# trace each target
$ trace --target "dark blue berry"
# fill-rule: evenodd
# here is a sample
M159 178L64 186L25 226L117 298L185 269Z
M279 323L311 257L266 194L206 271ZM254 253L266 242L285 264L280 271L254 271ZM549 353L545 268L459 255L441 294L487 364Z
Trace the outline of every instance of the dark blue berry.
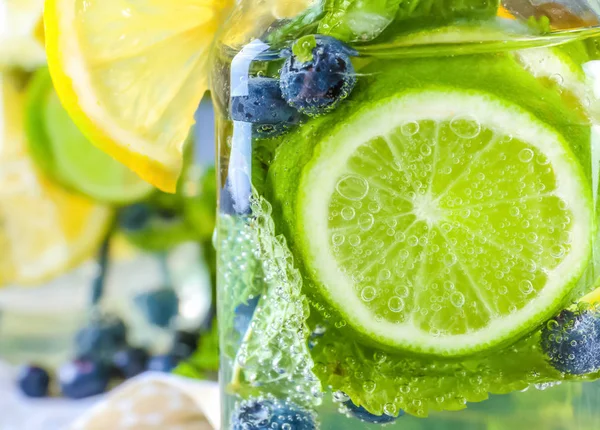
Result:
M597 328L598 318L595 312L588 310L579 310L573 311L568 309L563 311L544 326L541 332L541 347L548 357L550 364L558 370L568 374L578 375L592 372L600 369L600 333Z
M39 398L46 397L48 393L50 381L50 376L46 370L37 366L29 365L21 368L18 378L18 385L22 393L27 396L33 398Z
M134 302L143 314L147 321L152 324L162 328L168 328L174 317L176 317L179 311L179 299L175 291L171 288L163 288L153 291L145 292L138 295L134 298Z
M236 332L243 336L246 332L249 326L258 303L260 296L255 296L255 297L248 299L246 303L242 303L235 308L234 325Z
M343 403L348 413L355 418L359 419L364 422L378 424L383 424L390 423L396 420L403 415L404 415L404 411L400 410L400 414L396 417L385 414L379 415L372 414L365 409L364 407L355 405L351 400L349 400Z
M149 358L148 352L144 348L131 347L127 347L118 351L117 351L113 357L112 364L118 375L123 378L128 379L136 376L142 373L146 370Z
M295 109L287 104L282 95L278 79L263 77L250 77L247 82L247 92L237 89L231 99L230 113L232 120L254 124L253 131L255 137L273 137L283 133L301 121L303 116ZM236 92L241 92L245 95L235 95Z
M120 318L114 317L104 317L92 321L89 325L78 332L75 339L77 355L79 357L84 357L102 360L110 360L116 351L126 344L127 330L125 324Z
M170 354L181 360L187 359L190 356L195 352L198 346L200 336L200 332L191 332L182 330L178 330L175 334L173 338L172 348L171 349Z
M250 400L242 402L238 407L232 417L232 426L233 430L259 430L266 429L313 430L317 428L314 417L312 413L290 402L283 402L275 400L266 399L262 400Z
M282 68L280 76L280 83L282 94L288 104L304 114L311 116L317 116L328 112L336 108L339 103L349 95L355 86L356 80L355 72L350 57L356 53L337 39L325 36L314 36L316 40L316 45L312 50L311 58L300 58L292 52L286 60Z
M124 230L133 232L143 230L149 222L153 214L153 210L148 204L142 203L137 203L125 207L120 210L118 217L119 226Z
M62 394L66 397L73 399L80 399L100 394L106 391L110 378L110 372L109 367L99 361L88 359L78 359L61 366L58 372L58 378Z
M180 361L179 358L174 355L170 354L164 355L159 355L151 357L148 363L147 369L151 371L169 373L178 365Z

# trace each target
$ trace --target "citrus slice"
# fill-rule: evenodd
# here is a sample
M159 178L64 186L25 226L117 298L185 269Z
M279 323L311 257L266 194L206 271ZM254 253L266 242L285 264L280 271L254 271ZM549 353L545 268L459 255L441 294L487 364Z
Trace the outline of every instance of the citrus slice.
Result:
M152 186L141 179L127 168L91 144L83 135L72 121L60 103L53 89L51 78L47 69L43 68L37 71L29 84L27 93L26 128L31 154L50 177L70 188L79 191L96 200L122 204L141 199L152 191Z
M44 0L0 0L0 69L16 67L31 70L44 64L46 60L43 44L36 35L36 26L39 22L42 15Z
M48 62L57 92L66 109L83 132L93 143L160 189L173 192L182 166L182 148L193 120L193 115L207 87L209 52L215 33L233 2L229 0L144 0L133 3L126 1L90 1L83 3L73 0L48 0L45 6L44 16Z
M292 224L295 246L308 273L324 297L350 325L369 340L397 349L436 355L457 356L484 350L532 330L561 306L583 272L590 257L594 227L592 198L587 180L578 161L561 135L519 106L484 92L437 87L426 90L411 90L365 106L320 140L302 171Z
M23 84L10 74L0 74L0 250L0 285L11 283L23 285L41 282L61 273L90 257L99 245L108 230L112 217L111 209L80 196L69 193L40 175L27 152L23 127L24 95L20 89Z

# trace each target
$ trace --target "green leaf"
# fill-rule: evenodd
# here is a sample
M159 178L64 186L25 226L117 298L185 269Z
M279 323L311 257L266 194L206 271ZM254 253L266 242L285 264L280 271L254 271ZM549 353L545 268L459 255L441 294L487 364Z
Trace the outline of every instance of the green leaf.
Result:
M292 48L293 53L300 62L308 62L312 61L313 57L313 49L317 46L316 39L314 35L307 35L297 40L294 44Z
M207 376L207 372L213 373L218 371L219 365L219 343L217 325L216 318L212 324L211 331L202 334L197 349L190 358L178 365L173 373L193 379L205 379Z
M432 411L464 409L467 402L479 402L488 398L489 393L502 394L527 388L533 384L542 384L563 380L565 376L550 366L539 346L539 333L534 335L512 346L488 356L474 356L455 361L388 353L360 344L356 340L333 328L328 328L322 336L313 340L312 356L316 364L315 371L324 385L346 393L356 405L360 405L372 413L379 415L385 412L404 410L413 415L425 417Z
M346 42L367 42L376 38L391 24L422 20L424 25L431 25L431 22L446 23L457 18L479 19L496 15L500 0L343 0L320 0L296 18L273 30L268 38L269 42L276 45L284 41L297 39L307 34L314 33L329 35Z
M293 258L282 235L276 236L269 203L260 196L253 201L252 208L253 217L249 219L250 234L255 245L256 258L262 262L263 278L257 281L264 290L234 361L234 368L229 390L243 395L257 389L263 394L268 393L278 397L287 398L298 404L309 407L319 404L321 400L321 383L312 371L313 363L308 348L307 340L310 332L306 323L309 313L309 308L307 300L302 293L302 278L298 270L294 267Z

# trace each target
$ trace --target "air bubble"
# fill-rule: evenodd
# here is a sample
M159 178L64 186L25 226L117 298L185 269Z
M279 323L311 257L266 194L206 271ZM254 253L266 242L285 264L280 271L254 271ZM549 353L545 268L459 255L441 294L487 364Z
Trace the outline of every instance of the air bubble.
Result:
M481 130L481 126L474 117L469 115L459 116L453 118L450 123L450 128L457 136L462 137L468 139L478 136Z
M357 201L363 199L367 194L369 190L369 185L367 181L363 178L356 175L347 175L338 181L336 185L336 190L341 196L351 200Z
M362 289L361 293L361 297L364 302L369 302L373 300L376 296L376 292L375 288L371 286L367 286Z
M462 307L463 306L465 302L465 298L463 294L459 292L453 292L450 296L450 301L452 305L458 308Z
M386 403L383 408L384 413L390 416L396 416L397 412L397 408L394 404L390 403Z
M376 384L375 382L371 380L368 380L363 383L363 388L366 392L370 393L374 392L375 388L376 388Z
M534 157L534 153L531 149L527 148L524 148L519 152L518 157L521 162L525 162L526 163L530 162L533 158Z
M401 127L401 133L405 136L409 137L414 135L418 132L420 127L418 123L414 121L404 123Z
M396 313L401 312L404 308L405 305L403 299L397 296L393 296L395 297L391 297L388 301L388 307L391 311Z
M550 248L550 253L552 257L556 258L560 258L564 256L565 250L563 246L561 245L555 245Z
M557 74L559 73L555 73L550 76L550 79L560 86L563 85L564 80L562 76L563 75Z
M342 218L348 221L353 219L355 216L355 212L354 208L347 206L341 210L341 214Z
M394 293L398 295L398 296L402 298L406 298L408 297L410 292L408 287L404 286L399 286L394 289Z
M339 246L343 244L345 240L345 236L341 234L337 233L334 233L332 236L332 242L335 246Z
M391 275L391 272L387 269L382 269L379 273L379 279L384 280L384 281L390 279Z
M368 208L369 212L374 213L378 213L381 209L381 207L379 203L377 202L371 202L368 204Z
M359 228L364 231L367 231L371 229L374 223L374 216L369 213L364 213L359 216L358 221Z
M356 247L356 246L360 245L361 241L360 237L358 235L354 234L349 237L349 242L352 246Z

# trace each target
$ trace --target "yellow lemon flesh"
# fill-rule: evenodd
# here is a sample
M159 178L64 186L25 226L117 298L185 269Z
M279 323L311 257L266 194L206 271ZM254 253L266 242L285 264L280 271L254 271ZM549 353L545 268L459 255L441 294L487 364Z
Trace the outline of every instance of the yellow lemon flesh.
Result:
M112 211L108 206L99 205L84 197L72 194L53 184L37 172L32 159L27 155L23 119L24 103L23 84L14 74L0 74L0 251L0 285L13 284L25 285L43 282L69 269L93 255L106 233L112 220Z
M134 2L122 0L46 0L44 19L48 62L57 92L63 104L78 126L94 144L130 168L147 181L165 191L174 191L182 165L183 145L193 121L193 115L208 85L209 52L215 34L234 0L149 0Z

